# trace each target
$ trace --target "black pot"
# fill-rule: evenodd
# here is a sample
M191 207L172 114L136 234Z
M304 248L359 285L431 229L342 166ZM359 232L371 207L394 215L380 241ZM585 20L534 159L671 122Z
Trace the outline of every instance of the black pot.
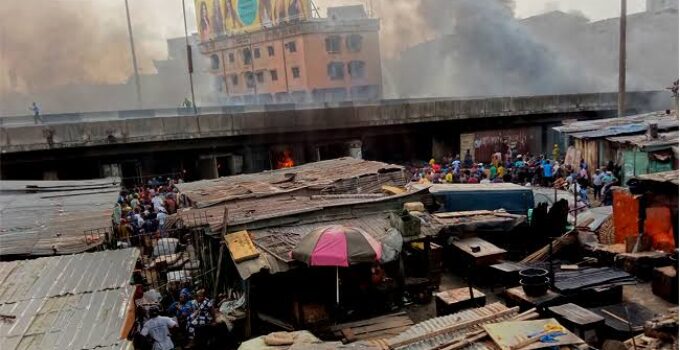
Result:
M541 284L548 275L548 271L544 269L538 268L530 268L524 269L519 271L519 275L522 280L529 284Z
M525 294L530 297L536 297L541 296L546 294L548 289L549 283L549 277L542 277L542 280L535 282L530 282L525 279L520 279L520 284Z

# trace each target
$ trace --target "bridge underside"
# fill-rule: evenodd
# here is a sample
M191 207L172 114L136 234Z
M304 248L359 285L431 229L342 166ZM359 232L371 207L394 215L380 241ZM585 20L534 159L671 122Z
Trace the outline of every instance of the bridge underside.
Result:
M276 168L280 157L287 150L295 163L303 163L350 155L358 146L364 159L398 162L428 159L433 156L440 157L450 152L454 155L466 152L461 149L461 135L477 132L494 132L523 129L527 136L535 140L532 151L536 153L550 151L554 143L562 142L551 128L568 119L591 119L614 116L615 110L592 112L562 113L449 121L328 130L276 133L256 135L132 143L112 143L100 146L72 148L60 148L3 154L1 171L2 179L73 179L94 178L110 175L120 175L132 183L153 176L180 177L191 180L230 175L239 172L253 172Z
M522 143L523 152L540 153L551 151L553 143L560 143L559 137L550 128L569 119L588 119L614 116L617 105L617 93L595 93L570 95L460 99L426 99L382 101L376 104L346 104L331 106L261 106L253 110L242 110L225 107L207 111L199 111L197 115L150 116L146 110L138 116L128 111L119 115L78 115L82 122L59 121L55 123L6 125L0 128L0 142L2 153L0 176L5 179L82 179L106 176L118 176L135 181L153 176L180 176L190 180L276 168L281 161L302 163L350 155L376 160L401 162L466 152L466 148L483 149L487 154L493 147L478 147L471 144L489 142ZM668 108L673 103L668 92L628 92L627 98L630 114ZM488 162L487 155L479 153L479 161Z

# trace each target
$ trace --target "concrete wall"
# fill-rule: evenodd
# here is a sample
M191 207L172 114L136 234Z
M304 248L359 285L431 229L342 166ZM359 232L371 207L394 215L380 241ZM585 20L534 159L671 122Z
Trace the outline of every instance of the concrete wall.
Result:
M46 125L31 125L7 126L0 128L0 147L4 153L149 142L224 137L279 134L296 132L368 127L498 117L515 117L522 116L530 122L532 117L544 114L612 111L616 109L617 97L615 93L521 97L506 97L459 100L447 99L386 100L378 104L343 103L331 105L306 105L306 109L295 108L294 105L273 107L263 106L247 109L229 108L202 110L206 114L196 115L133 118L129 113L124 117L118 114L118 119L96 121L88 114L77 115L82 122L51 123ZM628 95L628 106L638 112L662 108L657 101L667 105L673 102L666 92L635 92Z

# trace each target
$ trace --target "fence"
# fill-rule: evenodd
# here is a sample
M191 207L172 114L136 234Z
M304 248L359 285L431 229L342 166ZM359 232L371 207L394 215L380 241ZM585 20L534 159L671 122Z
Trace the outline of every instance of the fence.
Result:
M185 226L180 220L172 230L163 228L154 232L140 232L134 233L129 226L120 228L111 243L114 248L137 247L141 253L134 279L136 284L143 284L145 290L152 288L162 293L182 288L188 284L196 288L203 288L211 292L215 284L215 276L217 269L217 262L215 242L206 234L208 229L207 223L200 224L202 217L197 217L191 227Z

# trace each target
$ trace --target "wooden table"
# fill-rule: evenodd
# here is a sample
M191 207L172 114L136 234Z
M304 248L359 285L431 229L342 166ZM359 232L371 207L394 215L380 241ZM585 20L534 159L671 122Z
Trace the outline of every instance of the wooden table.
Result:
M548 290L545 295L535 297L527 296L524 292L521 286L508 289L504 292L509 306L519 306L521 311L527 310L535 307L539 309L552 305L556 305L562 299L562 295L551 290Z
M550 307L548 309L551 313L557 317L560 322L587 342L593 344L597 343L598 341L597 337L598 331L605 323L605 318L587 309L572 303L568 303L562 305Z
M485 306L486 301L486 297L484 293L476 289L472 288L473 299L470 298L470 289L468 287L452 289L436 293L435 296L436 312L437 316L441 316L451 314L468 308Z
M508 287L516 287L519 283L519 271L526 268L526 266L518 263L512 262L501 262L490 266L495 281L494 285L500 285Z
M484 266L488 266L496 263L505 257L506 250L500 248L489 242L477 237L472 237L454 241L452 244L460 255L460 257L464 262L476 267ZM474 248L480 248L476 252Z

